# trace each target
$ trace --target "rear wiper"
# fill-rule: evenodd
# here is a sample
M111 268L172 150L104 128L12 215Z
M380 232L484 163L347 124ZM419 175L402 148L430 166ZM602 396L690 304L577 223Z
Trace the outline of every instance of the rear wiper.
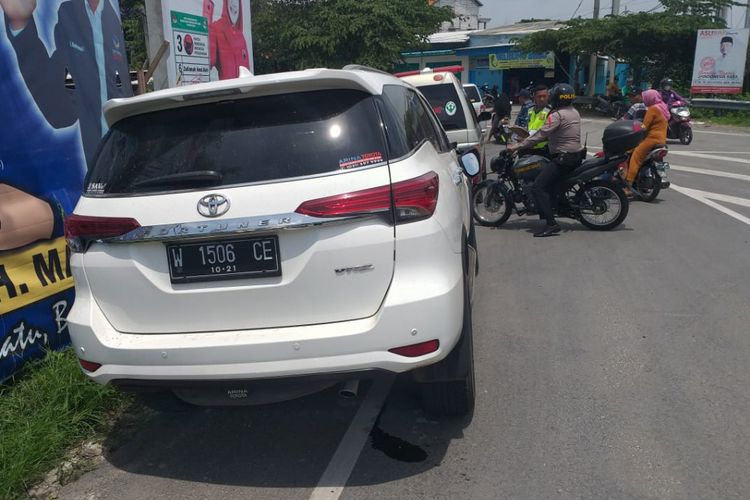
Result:
M214 185L220 183L223 177L221 173L210 170L204 170L200 171L193 171L161 176L137 182L132 185L133 188L167 186L179 187L190 186Z

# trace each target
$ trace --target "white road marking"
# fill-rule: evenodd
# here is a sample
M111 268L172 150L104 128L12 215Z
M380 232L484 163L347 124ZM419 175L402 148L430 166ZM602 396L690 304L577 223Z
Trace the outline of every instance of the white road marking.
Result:
M375 423L393 383L394 377L376 380L371 387L341 440L332 458L311 495L309 500L337 500L343 492L344 488Z
M723 135L727 136L731 136L746 137L746 138L750 137L750 132L746 133L738 133L722 132L708 131L697 129L693 129L695 134L696 131L699 134Z
M694 153L715 154L725 154L723 155L729 154L750 155L750 150L746 151L715 151L695 150L691 150L690 152ZM670 150L670 152L674 152L672 151Z
M733 218L750 226L750 218L719 204L712 200L722 201L747 207L750 207L750 200L736 197L687 188L671 184L672 189L709 206Z
M709 169L704 169L670 164L670 169L672 170L713 176L718 177L723 177L750 182L750 175L739 174Z
M695 152L669 150L669 155L685 156L704 159L718 160L726 162L733 162L737 163L750 164L750 159L736 158L731 157L708 154L695 153Z

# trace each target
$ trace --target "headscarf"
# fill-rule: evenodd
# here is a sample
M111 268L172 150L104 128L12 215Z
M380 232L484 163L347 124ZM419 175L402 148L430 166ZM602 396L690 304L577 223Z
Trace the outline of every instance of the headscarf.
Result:
M659 109L666 120L669 120L670 116L669 110L663 101L662 97L659 91L652 89L643 92L642 96L644 104L649 107L655 106Z

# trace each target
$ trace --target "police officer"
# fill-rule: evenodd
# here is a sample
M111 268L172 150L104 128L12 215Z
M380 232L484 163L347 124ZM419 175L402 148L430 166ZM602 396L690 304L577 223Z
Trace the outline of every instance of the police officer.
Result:
M550 92L552 109L545 124L536 133L518 144L511 145L506 148L512 152L534 146L543 141L549 141L549 150L553 161L543 168L534 183L533 192L540 215L546 220L546 226L534 234L535 237L544 237L559 233L561 229L554 217L552 207L551 196L558 181L579 165L583 154L583 149L581 145L581 119L579 113L572 105L575 98L575 93L573 87L567 84L556 84Z
M549 90L546 85L540 84L534 88L533 98L534 106L528 112L528 130L531 137L535 134L545 125L550 111L548 104L549 96ZM534 145L533 150L533 154L539 154L544 156L548 156L548 141L544 140Z

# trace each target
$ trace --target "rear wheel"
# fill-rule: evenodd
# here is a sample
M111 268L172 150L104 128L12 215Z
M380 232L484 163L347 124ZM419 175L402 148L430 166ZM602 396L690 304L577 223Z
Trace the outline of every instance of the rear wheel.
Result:
M641 168L633 185L635 189L640 195L640 200L647 202L651 202L655 200L661 189L662 180L653 164L649 164Z
M510 217L512 210L513 202L511 197L506 188L498 180L486 180L477 185L473 190L472 199L472 214L475 220L482 225L491 226L500 226Z
M428 414L438 415L457 416L469 414L473 411L475 403L475 387L473 349L472 311L465 278L464 290L463 325L460 339L449 355L438 363L425 368L430 374L431 381L420 384L423 407Z
M597 180L584 185L576 197L576 202L578 213L578 218L583 225L590 229L603 231L613 229L622 223L627 216L629 209L629 203L625 194L620 186L609 180Z

